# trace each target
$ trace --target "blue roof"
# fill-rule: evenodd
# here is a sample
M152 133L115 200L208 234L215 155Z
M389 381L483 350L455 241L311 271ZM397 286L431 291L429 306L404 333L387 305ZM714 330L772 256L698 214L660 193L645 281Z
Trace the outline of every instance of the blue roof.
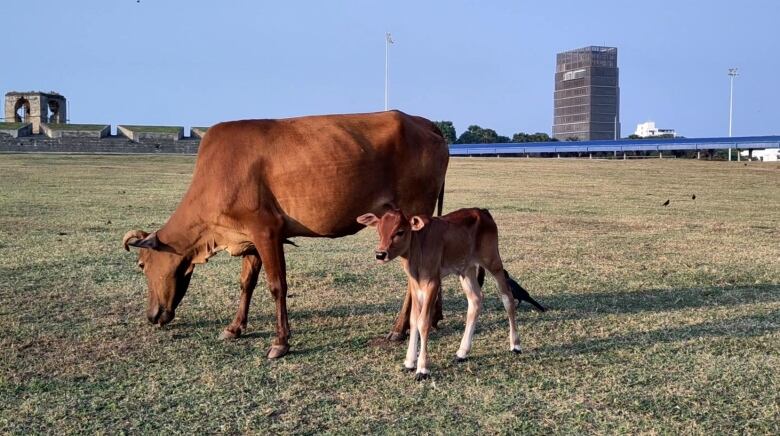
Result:
M509 154L544 153L594 152L651 151L695 150L738 148L739 149L764 148L780 148L780 136L755 136L749 137L684 138L600 140L592 141L562 142L501 143L485 144L450 144L450 155L486 155Z

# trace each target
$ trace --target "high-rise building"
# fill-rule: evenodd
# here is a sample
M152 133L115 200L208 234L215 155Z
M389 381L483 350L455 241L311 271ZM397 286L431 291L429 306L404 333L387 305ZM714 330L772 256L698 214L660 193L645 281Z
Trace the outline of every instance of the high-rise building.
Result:
M553 137L562 141L574 139L583 140L615 139L620 137L619 103L620 99L617 60L617 48L613 47L590 46L557 54L555 77Z

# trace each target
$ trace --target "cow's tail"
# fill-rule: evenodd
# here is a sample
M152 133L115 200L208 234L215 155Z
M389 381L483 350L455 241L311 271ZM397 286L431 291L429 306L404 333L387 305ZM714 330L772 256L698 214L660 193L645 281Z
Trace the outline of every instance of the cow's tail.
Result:
M443 208L444 192L445 186L443 181L437 200L437 216L441 216L442 214Z
M525 301L529 303L534 306L537 310L541 312L545 312L546 308L544 307L529 295L529 294L518 282L511 278L508 272L504 269L505 278L506 276L507 283L515 299L521 302Z

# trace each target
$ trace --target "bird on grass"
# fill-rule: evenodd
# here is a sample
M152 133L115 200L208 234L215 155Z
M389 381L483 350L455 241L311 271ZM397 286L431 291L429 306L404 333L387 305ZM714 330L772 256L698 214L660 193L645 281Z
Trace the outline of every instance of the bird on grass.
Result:
M670 200L668 199L661 205L664 206L668 206L670 204Z
M692 194L691 199L694 200L696 199L696 195L694 194Z

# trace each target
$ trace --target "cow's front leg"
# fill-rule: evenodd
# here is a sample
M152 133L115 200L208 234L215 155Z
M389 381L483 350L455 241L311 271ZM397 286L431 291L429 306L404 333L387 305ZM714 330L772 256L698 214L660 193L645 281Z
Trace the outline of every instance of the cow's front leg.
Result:
M416 380L420 381L428 378L430 374L428 366L428 358L427 353L429 333L433 322L435 308L440 286L438 280L433 280L425 284L423 288L417 291L417 300L420 301L420 311L417 318L417 328L420 338L420 349L417 361L417 365Z
M240 288L241 292L239 305L234 319L230 325L221 333L220 339L232 339L240 337L245 331L247 326L249 308L254 289L255 289L262 264L260 257L256 254L248 254L243 257L241 274L240 279Z
M410 330L410 315L412 304L413 290L411 282L408 282L407 291L401 308L396 318L396 320L390 332L387 336L387 339L393 341L402 341L404 338L407 331ZM438 325L438 322L443 319L442 304L443 300L441 292L439 289L437 296L433 318L432 325L435 329Z
M289 328L286 299L287 294L286 269L282 239L275 234L256 242L265 269L266 277L270 291L276 304L276 338L267 353L267 357L273 359L286 355L289 350Z

